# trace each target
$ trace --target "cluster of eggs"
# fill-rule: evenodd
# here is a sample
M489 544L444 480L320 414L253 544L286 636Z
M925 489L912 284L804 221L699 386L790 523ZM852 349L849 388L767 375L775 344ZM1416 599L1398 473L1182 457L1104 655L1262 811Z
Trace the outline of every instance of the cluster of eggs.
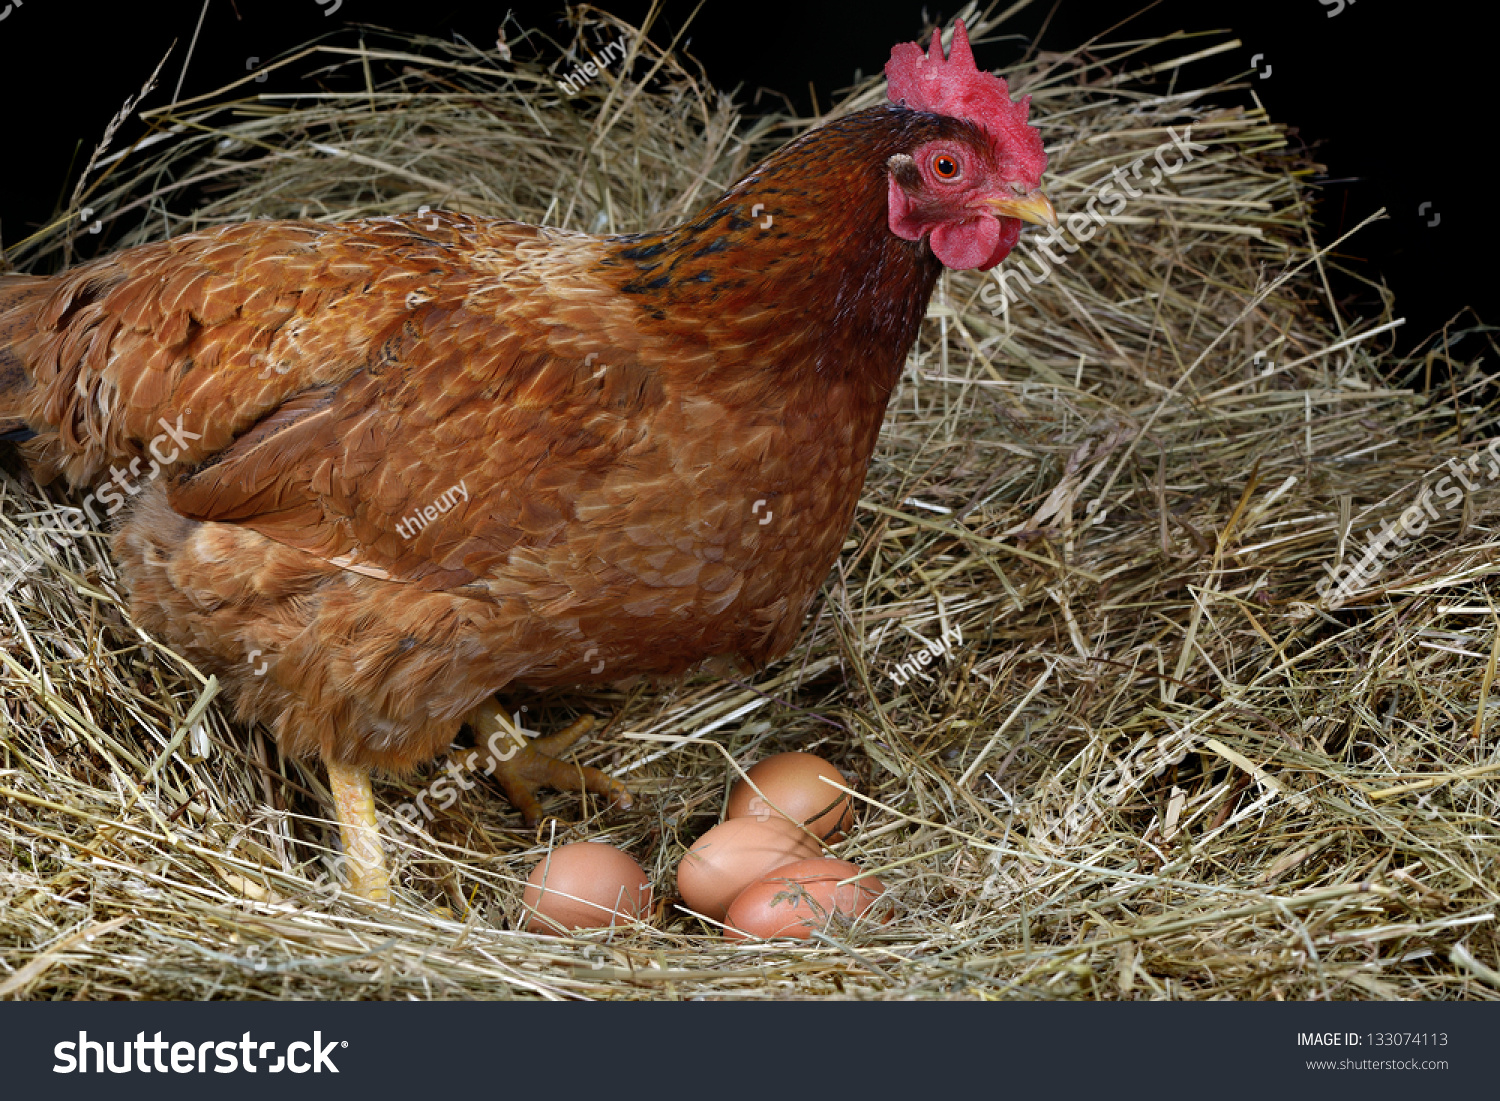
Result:
M851 862L821 856L820 842L831 843L842 839L853 823L853 806L845 777L831 763L808 753L784 753L759 761L732 787L723 822L706 832L684 856L678 867L678 890L688 907L723 926L725 936L736 939L786 937L809 939L814 930L826 928L834 912L852 918L866 912L885 887Z
M829 762L807 753L784 753L757 762L731 790L724 821L703 834L678 865L678 891L689 908L723 926L725 936L734 939L788 937L808 939L836 913L852 918L866 912L884 890L883 884L851 862L822 857L819 841L831 843L842 839L853 823L853 808L844 776ZM652 886L636 860L610 845L582 841L556 848L531 873L523 896L529 931L558 933L644 919L652 908Z

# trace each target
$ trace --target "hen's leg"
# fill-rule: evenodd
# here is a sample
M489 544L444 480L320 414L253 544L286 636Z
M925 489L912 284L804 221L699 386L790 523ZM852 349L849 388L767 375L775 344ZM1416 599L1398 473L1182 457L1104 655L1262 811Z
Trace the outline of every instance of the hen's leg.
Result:
M559 790L587 791L610 797L618 806L629 808L633 799L626 786L595 768L568 763L555 758L592 729L596 721L590 716L583 716L557 734L526 740L496 700L491 698L469 715L467 722L475 732L487 772L492 765L494 775L507 797L531 826L542 817L542 808L534 792L543 787Z
M369 770L340 763L325 757L349 875L349 889L358 896L382 904L388 903L390 898L389 878L379 837Z

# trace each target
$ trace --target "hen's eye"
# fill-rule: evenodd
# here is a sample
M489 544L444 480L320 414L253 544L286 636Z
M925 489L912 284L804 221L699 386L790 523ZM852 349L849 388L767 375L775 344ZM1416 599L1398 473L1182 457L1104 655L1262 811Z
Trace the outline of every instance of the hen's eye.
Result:
M933 159L932 164L933 170L938 177L947 180L956 179L960 173L960 167L958 163L953 157L940 154Z

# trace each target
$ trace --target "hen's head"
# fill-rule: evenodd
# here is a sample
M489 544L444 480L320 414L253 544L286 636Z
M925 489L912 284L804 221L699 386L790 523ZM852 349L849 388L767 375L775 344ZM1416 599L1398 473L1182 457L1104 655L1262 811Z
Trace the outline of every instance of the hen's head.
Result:
M1005 80L976 69L963 21L957 19L949 56L945 58L936 31L927 55L913 42L896 45L885 68L891 102L914 110L968 121L970 138L932 140L889 159L888 219L891 231L906 240L919 240L926 233L935 256L949 269L988 269L998 264L1017 242L1023 221L1056 225L1055 211L1038 187L1048 161L1038 131L1027 123L1030 96L1012 103Z

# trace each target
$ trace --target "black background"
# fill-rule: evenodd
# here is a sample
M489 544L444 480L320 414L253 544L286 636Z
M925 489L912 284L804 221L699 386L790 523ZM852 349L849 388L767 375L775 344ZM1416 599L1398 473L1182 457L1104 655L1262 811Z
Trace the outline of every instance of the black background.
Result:
M1497 242L1489 147L1493 144L1495 42L1482 9L1369 0L1321 0L1230 1L1165 0L1148 7L1137 0L1037 0L1010 21L1017 38L985 45L978 54L981 66L1004 65L1030 48L1064 50L1130 20L1110 37L1144 38L1179 30L1231 30L1244 47L1189 67L1181 78L1196 86L1248 70L1255 53L1271 74L1246 79L1276 120L1289 124L1329 169L1319 207L1324 242L1383 205L1392 217L1349 243L1343 253L1397 292L1397 313L1410 319L1400 344L1407 349L1469 305L1486 321L1500 320L1496 281L1489 273ZM175 39L179 43L148 106L169 101L203 6L200 0L92 5L54 0L0 0L0 76L4 131L0 146L0 234L14 242L50 219L113 112L136 90ZM868 74L882 66L893 43L918 38L924 22L922 0L758 0L749 4L707 0L692 23L689 47L722 89L739 87L741 103L753 102L757 89L776 89L805 111L814 92L823 105L860 70ZM490 4L442 0L345 0L330 18L316 0L211 0L182 88L184 98L215 89L246 70L247 58L269 59L347 21L491 42L505 12L566 42L561 0ZM652 37L665 43L696 7L692 0L666 0ZM602 0L600 7L638 22L649 6L644 0ZM928 3L928 16L949 19L955 9Z

